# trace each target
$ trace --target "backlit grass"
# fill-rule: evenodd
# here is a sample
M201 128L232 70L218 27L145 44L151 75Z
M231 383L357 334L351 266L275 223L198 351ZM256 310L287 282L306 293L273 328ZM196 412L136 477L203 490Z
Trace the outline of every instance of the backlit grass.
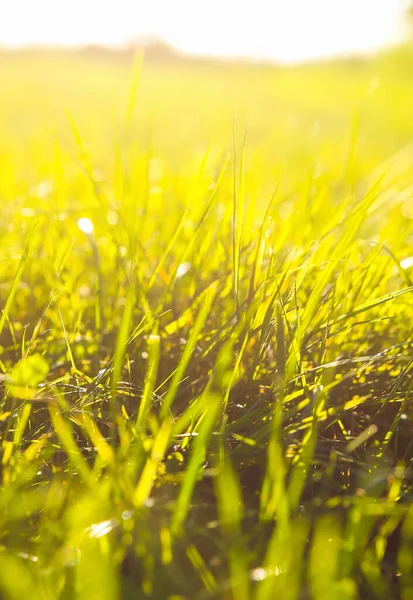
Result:
M72 599L163 598L305 599L408 598L413 596L412 429L413 206L411 57L406 50L370 60L291 68L187 62L156 63L138 56L134 65L118 59L40 52L0 56L0 298L1 390L0 589L2 598Z

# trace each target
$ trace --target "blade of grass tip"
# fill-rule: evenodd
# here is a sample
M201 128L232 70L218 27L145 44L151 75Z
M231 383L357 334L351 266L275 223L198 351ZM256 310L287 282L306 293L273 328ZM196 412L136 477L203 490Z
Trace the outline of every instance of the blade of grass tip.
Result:
M3 309L0 318L0 336L1 336L11 308L17 289L21 279L24 268L26 264L35 239L35 232L40 223L38 219L33 226L30 232L22 255L17 269L12 281L10 289Z
M230 463L229 458L225 454L221 439L221 460L218 474L214 480L217 499L220 526L226 538L229 542L230 546L228 553L229 566L231 582L231 590L233 597L242 600L248 600L250 597L250 584L248 572L249 571L248 558L242 535L242 521L244 517L244 509L242 495L239 483Z
M240 300L239 296L240 280L241 251L244 221L245 193L245 160L247 137L247 131L245 131L241 154L239 177L239 186L237 218L237 246L236 250L237 256L236 270L237 288L237 294L238 292L237 300L238 314L239 312ZM238 315L238 321L239 319L239 313Z
M49 299L41 316L38 320L34 328L28 347L27 352L30 353L31 349L34 347L39 336L41 327L52 304L55 300L55 295L56 293L55 286L57 282L60 278L62 272L66 264L73 246L74 238L72 238L63 254L56 272L54 279L54 283L52 288L49 293Z
M399 261L395 254L393 253L391 249L384 244L379 245L377 242L371 241L370 240L369 244L373 247L377 246L379 247L379 251L383 251L389 255L394 262L395 266L399 272L402 278L404 278L408 287L413 286L413 281L409 275L408 270L402 266L402 261Z
M365 554L367 545L369 544L369 540L374 540L375 536L372 537L372 531L376 521L367 517L365 508L367 503L372 502L368 497L364 498L360 496L348 512L345 526L341 538L342 539L340 560L338 566L338 579L350 578L361 557Z
M281 176L268 203L261 225L258 238L253 266L250 281L249 291L248 294L249 302L250 304L257 288L257 281L259 268L261 267L264 249L264 232L269 216L269 214L281 183Z
M104 466L109 465L114 465L115 461L115 455L112 448L105 439L98 427L94 419L90 415L84 412L77 416L78 419L83 426L97 451L97 452L101 459Z
M92 250L96 269L96 290L95 313L95 321L97 344L96 368L99 370L100 364L102 337L102 328L103 306L103 291L104 287L103 282L103 277L101 265L101 258L96 241L93 235L88 236Z
M361 214L370 211L372 205L375 206L380 192L380 188L386 173L382 173L377 180L373 183L368 191L364 200L359 202L357 198L357 202L355 205L351 203L352 197L350 194L348 202L343 202L339 210L335 211L333 218L333 225L329 223L324 233L320 237L319 242L324 241L329 236L342 228Z
M274 326L274 318L273 320L274 307L277 302L281 302L281 294L279 285L276 281L276 286L268 302L260 328L260 332L258 344L258 351L255 356L251 369L254 379L256 378L260 368L265 351L270 342ZM282 369L283 378L284 380L285 366L285 360L283 356L279 356L277 359L277 369L279 373ZM279 328L280 322L280 318L277 318L277 325ZM282 347L285 353L285 340ZM253 330L252 335L258 332L257 330ZM282 332L284 336L284 328Z
M283 388L285 384L285 373L287 360L286 353L286 344L284 323L288 322L282 302L281 296L280 294L276 307L276 321L277 325L276 330L276 346L277 368L277 376L276 380L277 388Z
M184 433L188 436L194 432L196 424L202 422L201 416L204 412L204 400L205 394L209 394L211 382L209 382L206 387L204 392L191 402L175 422L173 432L173 436L177 436Z
M176 372L171 382L167 393L165 397L160 415L161 420L166 417L175 397L188 365L202 329L209 314L212 304L217 292L218 282L215 282L210 285L205 294L204 302L196 319L190 334L180 361Z
M285 480L287 471L285 466L283 449L280 439L279 427L273 427L271 437L268 446L266 471L260 494L260 518L264 521L271 521L277 514L277 519L281 515L285 524L288 520L289 509L287 494L285 487ZM276 398L275 403L277 407L282 404L282 400ZM279 420L279 418L274 418L273 421ZM276 415L279 411L274 411Z
M71 428L64 418L57 404L49 403L48 408L52 423L55 431L67 455L69 460L85 481L84 482L94 489L95 485L93 474L81 452L80 448L77 445Z
M227 382L225 394L223 400L223 407L226 408L229 400L232 388L240 374L241 366L245 351L248 343L251 338L252 326L255 314L255 307L253 304L249 309L245 316L238 324L238 325L233 332L229 341L222 349L220 356L227 368L225 378ZM242 334L244 335L239 349L237 353L237 357L235 363L232 368L228 365L233 365L233 347L236 342L240 340ZM224 355L230 359L225 358L223 359Z
M201 580L205 587L206 591L210 594L214 594L216 592L217 584L215 579L211 571L208 567L199 550L191 543L186 549L186 553L189 560L198 574Z
M13 346L17 348L18 344L17 339L15 333L15 327L13 322L10 317L9 313L6 318L6 322L8 329L10 333L11 339Z
M240 303L239 294L239 287L240 277L239 273L240 267L241 242L242 234L243 208L244 202L244 184L245 162L245 153L247 133L245 133L241 154L239 184L239 188L237 191L237 165L236 142L236 136L235 119L234 117L232 130L233 138L233 233L233 284L237 318L239 322L239 307Z
M153 486L155 484L158 467L164 456L170 441L173 427L173 423L171 419L167 418L163 422L153 442L151 453L146 462L134 493L133 499L134 505L138 507L143 506L149 497Z
M97 276L96 281L95 321L97 344L98 348L95 367L99 370L99 365L101 353L102 331L103 299L103 278L100 253L92 231L86 233L92 250ZM79 151L83 169L89 180L93 188L94 196L104 211L106 211L109 204L104 194L100 183L95 176L90 156L84 143L72 114L67 109L66 114Z
M413 505L411 504L407 512L401 531L401 542L398 549L397 562L401 575L400 579L401 595L402 600L407 600L413 597Z
M175 374L177 370L178 369L174 369L154 390L154 393L158 395L162 395L161 391L166 385L172 379Z
M378 432L378 427L374 423L363 430L357 437L353 439L347 444L346 449L347 453L352 453Z
M138 246L136 236L138 236L139 240L143 240L148 214L150 199L150 193L151 185L150 178L151 162L153 158L153 133L152 120L149 120L145 156L145 169L143 185L145 186L142 195L142 207L143 207L141 219L134 219L133 224L133 229L132 238L133 242L132 247L132 255L134 255Z
M288 382L292 380L294 375L297 374L301 378L302 374L301 363L301 345L304 333L299 305L297 299L297 289L294 283L294 296L295 304L296 322L295 333L291 337L287 360L285 364L285 381ZM285 321L286 326L288 327L288 321Z
M131 84L130 86L127 105L126 116L126 126L129 132L131 127L137 100L142 73L143 64L144 60L144 54L143 50L139 50L136 54L134 64Z
M321 385L319 388L313 392L313 418L310 427L304 435L300 449L293 461L291 475L288 487L289 508L294 511L298 508L301 497L312 462L318 435L318 418L320 411L324 410L325 402L325 394Z
M174 246L185 224L189 213L192 209L194 204L194 198L192 193L189 192L186 207L173 236L171 238L152 275L147 287L151 289L162 266L167 256L170 256L172 247ZM210 148L208 148L203 158L198 172L196 189L202 177L210 152ZM190 192L194 192L192 188Z
M154 318L150 318L152 317L151 313L146 313L142 318L138 325L133 329L127 340L126 347L131 343L138 337L147 329L152 326L153 326L157 319L161 318L165 314L163 313ZM98 387L98 386L108 375L113 369L113 365L114 357L112 356L105 367L99 373L93 380L91 387L89 388L89 392L91 392Z
M143 392L139 408L136 424L138 429L142 427L145 415L150 405L154 392L160 356L160 337L158 333L158 325L157 323L152 333L148 338L147 346L148 350L147 370Z
M128 289L125 306L122 316L117 338L113 360L113 369L111 377L111 407L112 419L116 422L117 414L116 406L117 390L117 385L120 379L130 333L136 298L135 286L131 283Z
M286 361L285 342L284 319L287 324L283 305L280 297L277 306L277 329L276 333L278 366L279 370L277 379L273 384L274 399L273 404L273 414L271 426L271 435L268 448L266 469L260 495L260 516L262 520L269 521L277 515L286 528L288 525L289 506L285 480L287 472L284 459L284 454L281 439L281 433L285 392L285 371Z
M32 406L31 402L26 402L23 407L17 423L15 427L13 438L13 443L16 449L19 447L22 439L31 414Z
M349 312L336 318L329 323L325 323L320 326L325 327L339 323L352 317L357 316L362 313L372 309L378 306L398 298L406 294L413 292L413 287L407 287L385 295L365 303L356 307Z
M382 405L376 413L374 418L377 419L378 416L393 398L395 398L398 391L404 381L408 381L405 391L403 393L404 397L400 404L396 415L390 425L376 454L376 458L378 461L382 460L386 453L387 448L391 440L397 433L402 416L405 412L407 404L413 390L413 379L411 376L413 360L410 360L409 362L397 378L396 381L389 391ZM377 425L376 429L373 433L377 433Z
M233 287L236 306L237 320L239 312L238 307L238 280L236 276L237 248L236 241L237 235L237 163L236 140L236 128L235 115L234 115L232 127L232 139L233 161L233 221L232 225L233 249Z
M67 350L67 355L74 375L76 380L77 385L79 388L81 387L77 375L79 372L76 365L70 342L61 312L58 306L57 310L62 327L63 332Z
M114 154L115 154L113 170L113 188L114 196L120 199L120 205L127 194L128 188L128 180L126 175L123 154L123 148L121 140L117 137L114 143ZM120 213L120 220L122 220L122 216Z
M302 590L302 579L303 563L306 558L306 550L310 528L310 520L300 516L290 523L286 524L281 520L277 520L274 526L273 532L266 551L263 566L252 571L252 579L258 582L253 596L254 600L271 600L275 598L283 598L283 600L297 600Z
M180 234L192 206L192 202L188 202L184 212L177 227L176 227L174 235L170 239L168 244L155 269L148 284L149 291L153 286L156 280L158 274L162 267L166 257L170 255L172 247L174 246Z
M106 211L110 205L106 197L100 180L95 177L91 156L84 142L77 126L74 118L70 111L66 109L66 113L76 144L78 148L81 162L81 167L92 187L95 198L102 208L102 209Z
M361 116L359 109L358 111L353 113L351 127L349 144L347 160L346 167L346 179L350 184L352 192L353 190L354 184L357 178L357 165L356 156L357 144L359 136Z
M338 572L338 568L340 557L342 535L342 528L337 518L331 515L324 515L315 523L307 569L311 588L314 598L321 600L326 600L336 596L332 592L337 584Z
M62 149L57 135L55 134L53 148L53 168L54 190L54 194L55 200L54 205L54 209L58 212L62 211L64 199L67 197L66 182L64 174L62 151Z
M69 110L66 110L67 118L79 152L82 167L87 175L95 187L96 182L93 176L93 169L90 156L82 137L78 128L75 120L72 114ZM96 194L96 195L99 200L99 194Z
M201 227L205 220L211 208L223 180L230 157L228 156L225 160L213 189L209 196L202 214L198 221L197 225L195 226L192 237L191 237L177 263L176 269L172 275L168 284L165 289L164 296L167 296L175 281L179 266L184 263L196 240L199 234Z
M353 219L349 221L338 243L317 279L303 311L301 319L301 326L296 330L293 342L295 349L294 353L291 353L287 362L287 377L292 378L296 365L294 361L296 352L300 352L303 338L314 318L322 303L320 301L323 293L334 272L341 257L348 251L355 239L367 210L370 205L374 201L374 197L368 195L362 203L364 210L357 210ZM325 251L330 251L330 244L328 243Z
M214 369L205 387L203 392L196 403L192 404L181 416L175 425L174 432L179 430L183 423L188 420L189 415L192 413L193 418L191 428L187 433L192 433L196 431L202 423L207 405L205 400L211 392L211 390L219 390L223 398L222 403L222 409L226 407L229 396L235 377L234 372L237 373L237 365L233 366L234 352L234 345L238 340L243 329L243 324L239 324L231 337L220 348L216 361ZM227 419L227 415L223 414L223 418L221 424L221 433L223 433Z
M184 478L175 507L171 527L171 532L173 536L179 535L181 531L189 509L193 491L196 483L199 477L199 472L204 463L208 444L221 407L221 395L217 393L211 392L210 394L206 394L204 399L206 409L205 414L198 431L198 435L194 440L191 454Z
M134 328L128 339L128 344L134 341L138 337L147 329L154 325L154 323L166 314L167 311L156 316L152 318L152 313L149 311L145 313L138 325Z
M240 348L232 371L230 375L226 391L224 397L223 402L223 406L227 407L230 396L231 391L239 375L241 364L248 342L250 338L250 331L247 330L245 334Z

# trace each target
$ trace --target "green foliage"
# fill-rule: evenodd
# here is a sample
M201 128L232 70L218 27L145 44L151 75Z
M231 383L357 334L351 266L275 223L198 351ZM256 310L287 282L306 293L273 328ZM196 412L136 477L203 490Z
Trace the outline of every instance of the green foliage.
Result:
M7 93L0 96L0 437L1 451L0 524L0 597L56 599L104 598L245 599L410 598L413 589L411 552L413 543L411 466L413 458L412 307L412 107L411 53L402 49L373 59L290 68L186 62L146 62L139 56L134 67L121 61L42 51L0 55L0 76Z
M49 365L42 355L38 354L34 354L23 358L13 367L10 377L6 383L6 387L10 395L19 398L28 400L34 398L37 386L44 381L49 372Z

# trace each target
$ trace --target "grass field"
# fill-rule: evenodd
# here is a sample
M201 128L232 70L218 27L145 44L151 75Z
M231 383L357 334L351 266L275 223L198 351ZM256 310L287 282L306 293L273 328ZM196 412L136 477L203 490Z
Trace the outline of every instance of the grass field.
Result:
M153 599L318 600L413 598L413 301L413 80L413 57L407 49L374 58L291 68L185 61L168 63L60 53L0 54L0 433L1 437L0 540L0 598L11 599Z

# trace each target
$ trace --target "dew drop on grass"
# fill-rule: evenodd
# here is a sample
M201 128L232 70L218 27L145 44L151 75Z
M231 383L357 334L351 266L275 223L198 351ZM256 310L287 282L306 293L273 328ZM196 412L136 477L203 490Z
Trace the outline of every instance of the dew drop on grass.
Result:
M32 208L28 207L22 207L20 213L22 217L27 217L29 217L27 218L33 217L36 215L36 211Z
M275 567L268 569L261 567L253 569L250 574L251 581L262 581L270 576L280 576L283 572L279 566L275 566Z
M180 278L186 274L191 268L191 263L187 261L178 266L176 276L178 278Z
M80 285L78 292L80 297L82 298L86 298L90 296L91 295L91 291L90 287L86 285L82 285L81 287Z
M413 266L413 256L412 256L405 259L400 262L400 265L402 269L407 269Z
M119 216L117 212L113 211L109 211L106 218L108 224L113 226L117 225L119 220Z
M42 200L46 200L53 193L54 187L53 181L45 180L39 182L34 186L32 187L31 191L31 195L37 198Z
M108 519L110 520L103 521L99 523L93 524L89 527L88 526L87 530L89 537L97 539L111 532L113 528L118 524L114 519Z
M92 177L94 182L99 183L101 183L104 179L102 172L98 169L94 169L92 173Z
M24 560L29 560L32 562L38 562L38 557L27 553L28 552L18 552L17 555Z
M77 223L80 230L86 234L89 235L93 233L94 231L94 226L92 222L89 218L85 217L79 219Z
M266 577L266 572L264 568L255 568L251 573L251 579L254 581L261 581L265 579Z

